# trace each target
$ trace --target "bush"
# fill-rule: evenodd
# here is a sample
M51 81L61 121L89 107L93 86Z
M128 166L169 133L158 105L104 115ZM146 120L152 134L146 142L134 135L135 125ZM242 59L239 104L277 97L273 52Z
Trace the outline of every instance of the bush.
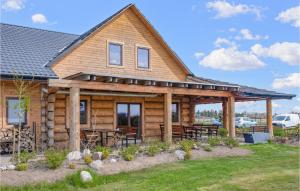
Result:
M28 164L26 163L20 163L16 165L16 170L19 171L26 171L28 168Z
M124 147L122 151L121 152L121 156L125 159L123 160L129 161L133 160L135 155L139 150L139 147L136 145L130 145L129 147L125 148Z
M181 143L179 143L182 150L186 152L186 153L191 151L194 145L194 141L192 140L186 139L181 141L179 142Z
M218 134L222 137L227 137L228 135L228 130L225 128L221 128L218 130Z
M165 151L169 149L170 148L170 144L165 142L159 142L157 143L159 148L163 151Z
M238 141L233 138L229 137L228 137L223 140L223 141L225 145L231 148L236 147L240 146L239 145Z
M185 153L184 158L186 160L192 159L191 158L191 151L189 151Z
M70 163L69 166L70 169L75 169L76 168L76 164L74 163Z
M108 158L111 152L111 149L107 147L99 146L97 146L94 150L97 152L101 152L102 154L102 160L104 160Z
M84 160L86 164L89 164L93 162L91 155L86 155L85 157L84 155Z
M47 164L47 166L51 169L55 169L61 166L66 157L66 151L57 150L51 149L45 151L45 156Z
M275 128L273 132L275 137L285 137L285 134L284 129L280 128Z
M27 163L30 159L34 159L36 157L36 153L34 152L29 152L26 150L22 151L21 150L20 157L20 163ZM17 161L18 157L19 156L15 155L15 161Z
M203 149L208 152L211 152L212 151L212 147L208 145L204 145L206 146L203 146Z
M159 146L155 144L153 144L149 145L146 149L146 153L150 156L154 156L158 153L160 152L160 147Z
M213 147L216 146L220 145L221 143L221 139L218 137L212 137L208 139L208 144Z

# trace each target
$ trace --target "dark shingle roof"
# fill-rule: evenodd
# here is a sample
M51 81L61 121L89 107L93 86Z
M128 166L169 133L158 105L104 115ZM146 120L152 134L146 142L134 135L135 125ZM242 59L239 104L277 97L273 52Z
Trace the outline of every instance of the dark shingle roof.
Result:
M265 98L270 97L276 99L291 99L297 95L291 94L279 93L279 92L262 89L260 89L243 85L242 85L215 80L205 78L196 76L191 76L190 79L195 81L198 82L205 82L209 83L225 85L238 86L240 87L238 92L237 93L242 96L251 97L260 97Z
M68 34L64 33L19 26L8 24L0 23L1 41L1 47L0 74L3 76L10 76L16 73L20 75L27 76L43 77L45 78L56 77L55 73L51 69L50 67L44 67L44 64L62 49L76 39L79 35Z

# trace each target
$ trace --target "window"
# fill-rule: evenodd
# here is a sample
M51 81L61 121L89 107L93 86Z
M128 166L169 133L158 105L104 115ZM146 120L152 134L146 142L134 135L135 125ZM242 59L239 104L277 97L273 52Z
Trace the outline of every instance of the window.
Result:
M80 103L80 124L87 124L87 100L81 100Z
M142 48L138 47L137 50L137 64L138 68L150 69L149 68L149 49L145 48Z
M17 98L7 98L7 111L6 109L7 117L7 124L17 124L19 123L19 119L18 115L19 111L18 109L19 99ZM26 112L22 112L20 118L21 116L21 121L22 123L26 123L27 121L26 122L27 117L27 113Z
M179 122L179 103L172 103L172 122Z
M109 65L123 66L122 65L122 46L121 44L113 43L109 43Z

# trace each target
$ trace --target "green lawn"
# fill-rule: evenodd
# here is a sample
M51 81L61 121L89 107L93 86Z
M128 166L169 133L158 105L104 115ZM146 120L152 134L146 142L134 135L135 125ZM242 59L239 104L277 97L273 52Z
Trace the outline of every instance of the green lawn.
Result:
M79 172L71 176L67 177L63 180L54 184L41 184L33 186L26 186L21 188L3 187L0 190L68 190L72 191L79 190L84 190L87 186L91 190L99 191L100 190L137 190L141 191L146 190L197 190L201 191L208 190L226 190L230 191L237 190L270 191L268 190L277 191L289 190L287 191L299 190L299 147L292 147L283 145L263 144L259 145L243 146L254 151L254 154L244 157L235 157L217 158L193 161L183 161L165 165L161 165L156 167L140 171L109 176L98 176L93 173L94 177L94 182L88 185L82 185L79 180Z

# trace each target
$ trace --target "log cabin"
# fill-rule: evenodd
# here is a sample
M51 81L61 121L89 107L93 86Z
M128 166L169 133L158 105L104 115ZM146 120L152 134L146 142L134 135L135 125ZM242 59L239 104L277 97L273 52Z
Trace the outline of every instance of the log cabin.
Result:
M196 76L187 67L138 9L135 5L129 4L105 20L81 35L77 35L1 23L1 91L0 122L1 128L9 128L16 120L12 104L17 102L15 88L12 82L15 74L22 76L26 80L34 79L38 84L32 91L29 111L24 114L24 122L30 125L34 122L38 125L35 133L39 144L42 148L52 147L67 148L74 150L80 150L80 130L84 128L115 129L120 125L134 126L137 130L138 138L143 141L161 137L160 124L164 125L164 140L170 142L172 138L172 125L194 124L195 108L196 104L223 103L223 126L228 129L230 137L235 137L235 102L266 100L267 126L272 137L272 99L292 99L295 95L287 94L209 79Z

